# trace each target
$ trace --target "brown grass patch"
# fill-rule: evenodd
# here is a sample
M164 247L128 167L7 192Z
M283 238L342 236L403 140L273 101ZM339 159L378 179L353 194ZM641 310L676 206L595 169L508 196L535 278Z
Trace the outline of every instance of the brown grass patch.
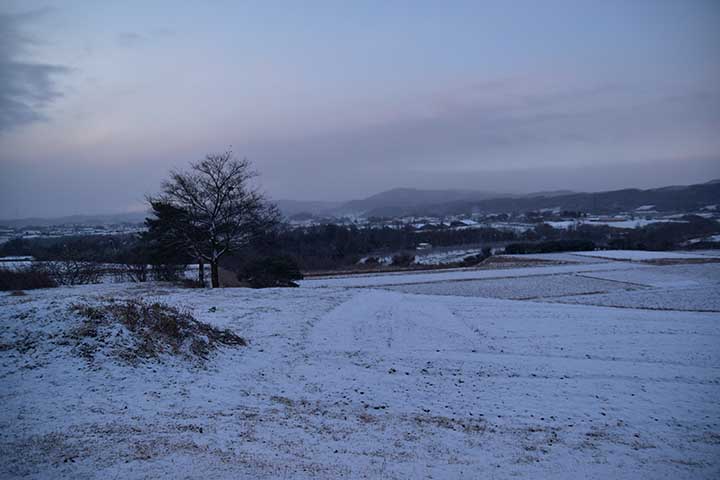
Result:
M78 304L71 306L71 310L83 319L82 323L71 330L67 336L76 342L76 352L87 359L94 359L99 352L109 347L113 355L131 364L144 360L157 358L165 353L193 360L206 360L212 352L221 346L247 346L246 340L227 329L223 330L197 320L190 313L162 303L151 303L135 300L129 300L124 302L115 302L99 305Z

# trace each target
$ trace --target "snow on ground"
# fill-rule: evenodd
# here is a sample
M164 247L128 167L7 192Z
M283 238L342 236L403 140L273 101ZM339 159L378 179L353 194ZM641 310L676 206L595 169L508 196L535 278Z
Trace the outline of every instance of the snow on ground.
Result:
M454 295L461 296L516 299L535 299L595 293L603 293L616 290L623 291L638 289L634 285L573 275L560 275L544 276L513 277L493 279L452 282L437 282L396 286L388 288L398 291L409 293L437 295Z
M483 253L481 248L466 249L452 249L440 247L428 251L422 250L408 252L415 257L414 263L421 265L438 265L452 263L461 262L466 258L470 256L478 255ZM380 264L388 265L392 264L393 259L393 255L385 255L383 256L367 256L360 259L357 264L365 264L369 258L376 258Z
M4 257L0 257L0 269L4 269L13 270L24 268L31 266L34 260L33 257L27 256L8 256Z
M559 221L551 221L543 222L557 229L564 229L564 230L581 225L582 222L575 220L563 220Z
M556 267L539 267L527 269L512 269L501 271L485 271L484 278L461 279L450 281L425 277L426 282L391 282L376 286L407 293L529 300L544 300L556 302L634 308L720 312L720 263L712 263L669 265L657 265L617 262L610 262L615 268L598 268L598 264L592 264L592 270L581 264L567 266L561 271Z
M709 263L705 264L685 265L649 265L637 268L599 272L588 272L581 275L588 277L609 280L653 287L679 288L686 287L695 287L720 283L720 266L716 263Z
M600 251L576 252L573 255L595 257L618 260L639 261L669 259L703 259L703 255L687 252L650 251L628 250L604 250Z
M603 225L615 228L641 228L651 224L662 223L687 223L686 221L666 219L659 218L657 219L635 218L631 219L618 221L607 221L591 220L584 222L588 225Z
M340 275L336 276L303 280L299 283L305 287L376 287L413 284L418 283L445 282L519 277L600 271L620 270L643 267L639 264L616 262L600 262L592 264L581 263L569 265L536 266L519 268L477 269L459 269L439 271L402 272L396 273Z
M112 284L30 291L27 296L0 295L0 478L568 478L719 478L720 466L720 313L649 310L643 307L614 308L554 302L617 295L629 298L670 290L652 285L665 275L693 280L708 298L718 298L718 264L660 266L618 262L486 271L385 275L370 287L399 284L405 289L431 285L448 289L448 295L427 295L358 287L344 279L303 282L302 289L236 290L181 289L165 285ZM249 338L249 347L220 349L204 367L169 358L132 367L101 355L94 363L79 357L62 341L64 333L81 321L67 310L75 302L102 302L109 297L157 300L191 310L197 318ZM587 277L624 273L641 282ZM529 301L484 298L480 295L526 298L528 293L542 297ZM598 287L609 293L575 295ZM418 286L417 278L432 280ZM684 295L693 289L674 289ZM458 279L456 273L474 273Z
M674 220L667 218L650 219L642 218L630 218L632 219L606 221L589 219L565 220L544 222L546 223L554 228L563 229L573 228L581 225L598 226L607 226L615 228L623 228L628 229L641 228L651 224L660 223L687 223L686 221L678 220Z
M482 254L482 249L452 249L450 250L438 249L434 251L424 254L420 252L415 252L415 263L423 265L437 265L463 261L466 257L475 255Z
M625 292L612 292L601 294L570 296L553 298L547 300L565 303L575 303L580 304L644 309L700 311L720 312L720 286L709 287L676 287L664 289L640 290L629 294Z
M704 237L694 238L696 239L691 239L686 242L688 244L694 244L702 242L720 242L720 235L715 234L717 235L712 235Z
M585 256L580 256L573 252L564 252L562 253L550 253L528 254L504 254L501 256L505 257L519 259L527 259L546 260L557 262L582 263L606 263L611 260L600 258L596 258Z

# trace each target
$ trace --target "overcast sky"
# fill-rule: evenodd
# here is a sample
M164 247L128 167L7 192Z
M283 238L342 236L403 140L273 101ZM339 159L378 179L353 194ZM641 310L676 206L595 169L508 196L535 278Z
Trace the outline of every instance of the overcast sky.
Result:
M265 192L276 199L341 200L362 197L393 187L462 188L515 193L555 189L591 190L696 183L720 177L720 4L717 0L489 1L294 1L290 2L64 1L4 0L0 4L0 218L137 211L145 194L155 192L167 171L229 146L255 163Z

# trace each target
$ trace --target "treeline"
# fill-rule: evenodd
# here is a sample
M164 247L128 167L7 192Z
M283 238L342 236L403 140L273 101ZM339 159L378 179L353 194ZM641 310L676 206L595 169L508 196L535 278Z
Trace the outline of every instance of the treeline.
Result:
M393 228L365 229L328 224L297 229L279 228L258 236L226 262L232 265L243 263L240 259L275 256L289 257L296 261L302 270L318 270L338 268L356 264L361 257L380 252L392 253L407 250L413 251L421 243L428 243L437 247L471 245L541 239L540 235L533 231L523 233L487 228L456 230L429 230L417 231L410 228L397 229ZM137 263L133 258L142 257L149 263L166 262L193 263L193 259L179 250L171 252L152 248L152 244L141 233L131 235L67 237L43 239L14 239L0 246L0 256L31 256L41 261L74 259L114 264Z
M685 223L659 223L647 225L643 228L624 230L609 238L607 244L609 248L616 249L653 250L669 250L677 247L690 239L706 237L720 232L720 225L717 221L690 214L683 219ZM720 242L707 242L690 245L699 248L716 248L720 246Z
M419 244L428 243L436 247L451 246L474 245L485 243L510 242L523 237L514 232L488 228L457 230L429 230L417 231L411 228L395 228L365 229L327 224L325 225L294 229L284 228L258 238L244 251L239 252L240 256L269 255L284 255L293 258L304 271L335 269L354 265L363 257L372 254L414 251Z
M504 246L509 253L526 253L583 250L598 248L664 250L686 247L688 240L720 233L720 223L697 216L686 216L681 223L657 223L634 229L620 229L599 225L582 225L572 229L556 229L542 223L526 233L487 228L452 230L427 230L417 231L410 228L390 228L370 229L333 225L326 225L292 229L288 227L274 229L256 237L243 248L226 258L222 264L234 271L246 269L255 277L260 269L256 259L268 259L268 266L292 260L303 271L332 270L356 265L362 257L412 252L421 243L428 243L436 247L465 246ZM141 265L192 264L195 260L180 250L163 248L142 235L129 235L75 237L12 240L0 246L0 256L29 255L40 261L71 260L130 265ZM719 247L717 242L693 244L705 248Z
M585 240L557 240L553 241L546 241L534 243L514 243L505 247L505 254L511 254L552 253L572 251L590 251L595 250L596 246L593 241Z
M138 246L140 235L136 234L115 235L72 236L48 238L14 239L0 245L0 256L31 256L40 261L67 260L74 259L104 263L119 263Z

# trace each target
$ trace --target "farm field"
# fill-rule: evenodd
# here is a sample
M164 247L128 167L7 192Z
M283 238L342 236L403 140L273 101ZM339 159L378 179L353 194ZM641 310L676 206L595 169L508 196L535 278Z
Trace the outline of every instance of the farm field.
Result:
M183 289L166 284L107 284L29 291L23 297L0 293L0 478L524 478L719 478L720 462L720 262L665 265L593 258L588 262L533 267L355 276L306 280L297 289ZM162 302L193 314L196 319L248 339L247 347L220 346L203 360L166 353L129 363L117 355L115 336L76 335L85 320L71 306L100 306L129 299ZM112 334L124 338L121 327Z

